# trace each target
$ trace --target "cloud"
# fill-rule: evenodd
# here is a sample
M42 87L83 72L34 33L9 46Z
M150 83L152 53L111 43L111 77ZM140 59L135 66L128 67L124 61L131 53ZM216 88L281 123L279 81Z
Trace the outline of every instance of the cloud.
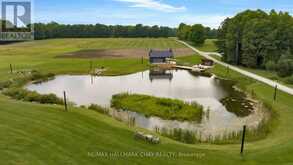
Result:
M117 1L124 2L133 4L129 7L142 8L146 8L156 10L167 12L175 12L184 11L187 9L183 6L178 7L167 4L160 1L154 0L114 0Z
M221 25L222 21L223 21L228 17L232 17L232 15L224 15L217 14L213 15L185 15L177 17L177 22L183 22L189 24L204 24L202 25L207 26L213 28L217 28Z

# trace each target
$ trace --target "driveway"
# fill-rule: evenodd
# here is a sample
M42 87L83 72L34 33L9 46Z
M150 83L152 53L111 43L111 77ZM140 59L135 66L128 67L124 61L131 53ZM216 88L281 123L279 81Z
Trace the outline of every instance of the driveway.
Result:
M204 52L197 49L187 43L183 41L177 40L179 42L185 45L190 48L196 52L200 55L208 59L210 59L219 64L223 66L228 67L233 70L238 72L244 75L259 81L269 85L272 87L275 87L277 84L278 89L291 95L293 95L293 89L281 84L264 77L258 75L247 71L239 68L232 65L227 64L212 57L209 55L213 55L222 56L218 53L214 52Z

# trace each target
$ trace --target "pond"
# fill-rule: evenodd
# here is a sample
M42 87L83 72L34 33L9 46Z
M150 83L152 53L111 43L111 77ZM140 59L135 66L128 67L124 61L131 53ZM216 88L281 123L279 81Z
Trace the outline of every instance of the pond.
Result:
M203 140L212 137L214 138L228 136L232 133L241 131L243 125L247 125L248 129L256 129L263 120L264 115L259 106L256 102L248 100L243 93L234 88L232 81L223 80L213 77L195 76L188 71L182 70L171 70L159 71L151 70L128 75L118 76L101 76L95 77L88 75L66 75L56 76L54 80L37 84L30 84L25 88L43 94L53 93L60 97L63 97L63 91L66 91L68 99L78 105L89 105L93 103L103 106L109 107L113 95L125 92L131 93L151 95L152 96L179 99L187 102L191 102L195 101L203 106L205 110L201 122L185 121L164 120L157 117L145 117L144 115L133 112L115 110L111 113L114 117L125 121L131 118L135 118L135 125L151 130L164 129L170 130L179 128L197 133ZM232 108L237 106L236 110Z

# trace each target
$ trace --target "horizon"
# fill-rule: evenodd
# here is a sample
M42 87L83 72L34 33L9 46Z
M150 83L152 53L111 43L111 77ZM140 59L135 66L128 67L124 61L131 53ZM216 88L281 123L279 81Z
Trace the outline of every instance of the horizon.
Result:
M260 9L266 12L268 12L273 9L279 12L279 11L288 12L291 16L293 12L293 3L288 0L281 0L277 4L270 0L266 1L262 0L258 0L255 2L249 2L249 0L241 0L236 2L232 2L227 0L219 0L215 2L208 0L203 2L196 0L145 0L100 0L96 1L84 0L75 0L73 4L67 0L60 2L56 0L46 1L40 1L34 0L34 22L43 23L56 22L62 24L96 24L98 23L108 25L132 25L141 24L149 26L157 25L159 26L178 27L179 23L194 24L202 24L207 27L218 28L223 20L228 17L232 17L238 13L247 10L255 10Z

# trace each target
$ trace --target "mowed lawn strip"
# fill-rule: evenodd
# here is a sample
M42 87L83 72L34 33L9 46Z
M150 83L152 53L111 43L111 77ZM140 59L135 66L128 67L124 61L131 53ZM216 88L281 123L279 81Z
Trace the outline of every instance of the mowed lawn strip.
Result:
M204 108L196 103L187 104L180 100L164 98L160 98L151 96L135 94L130 94L124 93L122 94L114 95L112 98L111 105L113 108L131 111L138 112L143 114L148 117L153 116L159 117L163 119L174 120L185 121L183 120L196 121L200 121L202 114Z

